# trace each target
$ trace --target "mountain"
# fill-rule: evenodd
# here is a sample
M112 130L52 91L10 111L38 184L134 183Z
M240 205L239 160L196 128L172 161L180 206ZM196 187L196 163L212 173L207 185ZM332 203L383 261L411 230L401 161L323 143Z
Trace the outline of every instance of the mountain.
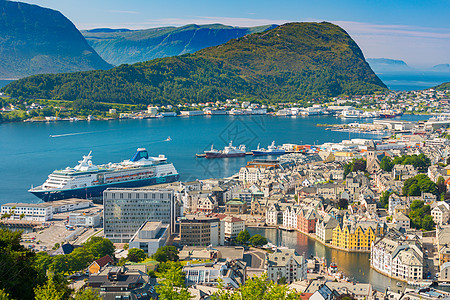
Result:
M450 82L447 82L443 83L437 86L433 87L433 89L438 90L450 90Z
M289 23L261 33L256 33L232 40L222 45L204 49L192 54L157 59L132 65L124 65L105 71L94 71L49 75L36 75L13 82L2 89L14 98L19 96L73 100L78 99L87 99L95 101L121 103L158 104L213 101L234 98L274 102L285 101L304 101L320 97L331 97L341 95L365 94L386 91L386 87L370 68L358 46L342 28L327 22L320 23Z
M450 72L450 65L448 64L440 64L436 65L432 67L432 71L439 72Z
M375 73L385 73L406 72L413 71L413 69L407 65L404 61L384 58L368 58L367 61Z
M50 73L69 72L98 69L107 69L112 67L101 58L88 44L82 35L70 21L58 11L24 3L0 0L0 78L18 78L41 73Z
M278 25L269 25L254 27L235 27L218 24L211 24L209 25L188 25L180 27L165 27L142 30L112 29L107 28L82 31L82 33L88 42L97 52L100 56L108 62L115 65L136 63L163 57L174 56L195 52L204 48L220 45L225 43L232 39L239 38L248 34L265 31L276 27Z

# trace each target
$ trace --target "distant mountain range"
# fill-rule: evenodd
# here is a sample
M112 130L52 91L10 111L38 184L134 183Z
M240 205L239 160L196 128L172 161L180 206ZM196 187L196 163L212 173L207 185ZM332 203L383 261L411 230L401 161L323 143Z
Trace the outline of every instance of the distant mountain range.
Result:
M220 24L200 25L193 24L180 27L164 27L141 30L117 29L104 28L82 31L82 33L88 42L97 52L100 56L108 62L115 65L136 63L164 57L176 56L188 53L192 53L205 48L220 45L225 43L232 39L239 38L248 34L260 32L275 28L278 25L269 25L254 27L233 27Z
M327 22L320 23L293 23L285 24L263 32L250 34L217 46L207 48L191 54L156 59L131 65L124 65L105 71L95 71L48 75L39 75L15 81L2 90L15 97L19 96L69 100L86 99L95 101L125 103L158 104L213 101L234 98L272 102L289 101L300 102L322 97L331 97L341 95L368 94L386 90L386 86L375 74L365 60L360 48L342 28Z
M367 61L375 73L403 73L426 72L441 72L446 73L446 72L450 73L450 64L441 64L437 65L427 68L417 68L411 67L406 63L402 60L398 60L385 58L367 58Z
M107 63L91 48L78 30L67 18L57 11L25 3L0 0L0 79L18 78L35 74L69 72L98 69L107 69L113 67Z

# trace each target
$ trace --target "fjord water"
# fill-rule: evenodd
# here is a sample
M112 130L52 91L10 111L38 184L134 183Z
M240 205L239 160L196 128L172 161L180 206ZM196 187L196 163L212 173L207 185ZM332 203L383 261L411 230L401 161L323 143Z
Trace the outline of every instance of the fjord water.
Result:
M116 162L131 158L138 147L146 147L151 155L165 154L180 173L182 181L210 178L219 178L233 175L253 157L249 156L240 158L218 159L195 158L195 153L201 153L213 144L216 149L221 149L232 139L234 145L245 144L248 151L257 147L258 143L264 148L274 140L276 144L295 143L319 144L325 142L336 142L350 138L378 138L375 135L328 131L323 127L317 127L316 124L332 124L355 121L331 117L314 117L300 118L265 116L201 116L199 117L179 117L158 119L66 122L18 123L10 123L0 124L0 204L8 202L36 202L40 200L26 191L31 187L42 184L53 170L74 167L82 157L92 151L94 164ZM404 116L403 119L417 120L427 118L423 116ZM165 141L170 135L171 141Z
M370 254L366 253L351 253L329 248L318 242L299 232L288 232L272 228L248 228L250 235L259 234L264 236L272 243L279 246L284 246L292 249L296 249L297 253L306 257L315 256L326 259L328 265L333 262L337 264L340 272L343 272L344 276L348 277L353 281L364 283L371 283L374 289L383 292L388 288L392 291L397 291L401 288L396 285L398 281L385 276L377 272L370 268Z

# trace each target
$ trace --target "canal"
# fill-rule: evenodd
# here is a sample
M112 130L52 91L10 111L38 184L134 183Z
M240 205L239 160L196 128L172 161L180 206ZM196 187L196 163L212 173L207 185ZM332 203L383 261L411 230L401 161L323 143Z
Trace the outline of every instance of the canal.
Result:
M250 235L259 234L264 236L272 243L279 246L284 246L296 250L298 254L310 257L311 255L325 258L328 264L332 262L336 263L340 272L343 272L344 276L348 277L353 281L364 283L371 283L374 289L384 292L389 286L390 290L397 291L400 289L397 285L397 280L385 276L377 272L370 268L370 254L366 253L350 253L343 251L329 248L305 235L297 231L289 232L272 228L248 228Z

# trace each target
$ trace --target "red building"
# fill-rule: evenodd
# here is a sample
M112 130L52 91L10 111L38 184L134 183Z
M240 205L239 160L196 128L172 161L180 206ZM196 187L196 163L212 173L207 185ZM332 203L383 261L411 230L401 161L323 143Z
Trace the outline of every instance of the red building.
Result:
M301 231L301 232L310 233L315 233L315 230L317 218L317 213L313 210L315 209L302 209L298 215L297 216L297 229Z

